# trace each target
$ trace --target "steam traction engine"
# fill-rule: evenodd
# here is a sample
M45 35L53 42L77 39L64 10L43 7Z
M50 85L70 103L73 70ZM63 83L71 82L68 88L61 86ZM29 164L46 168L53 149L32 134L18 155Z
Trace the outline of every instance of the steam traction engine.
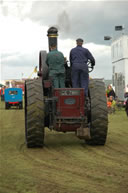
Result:
M90 80L89 87L89 99L87 102L85 99L84 92L84 88L72 88L66 84L68 88L53 88L51 82L48 78L48 68L45 62L47 53L44 51L40 51L39 56L39 70L37 79L30 80L26 80L25 85L25 127L26 143L28 148L37 147L43 147L44 141L45 127L60 132L73 132L81 139L85 140L86 143L92 145L104 145L106 141L108 125L108 118L106 100L105 90L105 86L103 81L99 79L94 79ZM48 34L49 50L52 43L57 44L57 40L58 32L56 28L52 27L48 30Z

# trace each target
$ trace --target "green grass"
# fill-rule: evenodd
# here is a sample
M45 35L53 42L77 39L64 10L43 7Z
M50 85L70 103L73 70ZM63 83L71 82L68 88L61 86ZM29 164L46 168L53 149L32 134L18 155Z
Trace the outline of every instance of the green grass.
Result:
M27 149L25 145L24 126L24 110L13 109L7 110L4 109L4 102L0 102L0 153L1 156L0 161L0 169L1 173L0 180L0 193L127 193L128 191L128 119L124 111L118 111L114 114L109 115L109 126L107 142L105 146L89 146L84 143L84 141L80 140L72 133L63 134L63 133L52 132L46 129L45 140L45 147L42 149Z

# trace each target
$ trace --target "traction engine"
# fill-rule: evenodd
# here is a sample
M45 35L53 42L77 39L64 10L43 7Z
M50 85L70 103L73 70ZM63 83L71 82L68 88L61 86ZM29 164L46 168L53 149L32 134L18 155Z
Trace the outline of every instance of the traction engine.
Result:
M69 73L70 68L67 65L65 66L66 70L66 88L53 88L51 80L49 80L48 75L48 67L45 62L47 54L47 51L40 51L39 56L39 70L37 79L27 80L25 82L25 128L26 144L28 148L37 147L43 147L44 145L45 127L47 127L51 130L54 130L60 132L74 132L78 138L84 140L87 144L94 145L104 145L106 141L107 136L108 124L108 117L106 97L105 90L105 85L102 79L91 79L89 82L89 91L88 89L89 96L88 100L85 99L84 92L84 88L72 88ZM57 41L58 31L56 27L52 27L48 29L48 35L49 52L50 50L50 45L54 43L57 45Z

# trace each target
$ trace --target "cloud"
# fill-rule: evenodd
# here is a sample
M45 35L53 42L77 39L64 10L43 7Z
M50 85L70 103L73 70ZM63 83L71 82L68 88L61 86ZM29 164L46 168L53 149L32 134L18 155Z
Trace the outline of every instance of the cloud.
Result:
M84 46L87 47L91 52L95 58L96 62L93 72L90 73L90 76L94 78L100 78L111 79L112 77L112 72L111 55L111 50L110 46L100 45L92 43L90 43Z
M2 73L1 80L17 79L25 78L29 78L30 75L32 74L32 76L31 78L36 77L37 77L37 73L33 73L33 75L32 73L33 71L35 66L33 67L27 67L29 66L23 67L17 67L13 68L9 66L6 66L6 68L2 68Z
M48 27L57 26L59 30L58 42L58 46L59 50L63 52L68 59L70 49L75 47L75 40L80 37L84 39L85 45L93 54L96 59L96 65L94 70L90 76L99 77L111 78L112 70L110 55L110 45L104 41L104 36L107 35L114 37L117 33L114 33L114 26L123 24L127 27L127 22L128 14L127 9L128 5L128 1L49 1L22 1L1 1L0 8L0 21L1 25L0 38L0 47L2 71L3 72L2 77L21 77L21 71L24 72L24 76L28 77L34 66L39 64L38 63L39 50L48 50L48 46L47 33Z
M3 15L6 16L10 15L12 16L19 17L21 19L25 18L27 13L31 10L32 4L32 2L30 1L24 1L16 0L18 1L13 1L9 0L11 1L2 1L1 4L1 10Z
M127 25L127 20L128 14L127 9L128 5L128 1L93 1L82 1L70 2L72 1L66 2L58 2L58 1L51 3L53 2L44 2L38 1L40 2L34 2L32 6L32 8L28 15L29 18L44 25L50 26L55 25L63 29L60 35L61 39L66 39L68 38L73 39L77 37L81 37L86 38L87 43L88 42L94 42L100 44L105 44L104 40L104 35L108 34L112 34L114 30L114 26L123 24Z
M105 44L104 39L104 35L113 35L114 31L114 26L123 24L127 26L127 20L128 14L127 9L128 5L128 1L49 1L35 1L31 2L18 1L16 2L10 2L12 3L5 2L2 7L3 12L7 13L4 15L11 15L21 19L21 20L25 20L27 18L32 20L33 22L38 23L43 26L57 26L59 29L59 37L62 39L74 39L78 37L82 37L84 39L88 42L93 42L99 44Z
M45 47L42 41L44 40L44 36L46 37L43 31L47 31L47 29L48 27L37 25L39 24L34 23L29 19L22 21L17 18L11 16L9 17L2 17L0 18L1 28L1 39L0 48L1 52L15 52L15 50L22 52L30 52L34 49L39 49L37 48Z
M40 52L36 51L35 52L23 54L24 53L18 53L20 52L13 54L12 52L10 55L6 54L3 54L1 57L1 79L19 79L21 78L21 74L24 74L23 78L28 78L32 71L34 70L35 66L38 66L39 58L39 53Z

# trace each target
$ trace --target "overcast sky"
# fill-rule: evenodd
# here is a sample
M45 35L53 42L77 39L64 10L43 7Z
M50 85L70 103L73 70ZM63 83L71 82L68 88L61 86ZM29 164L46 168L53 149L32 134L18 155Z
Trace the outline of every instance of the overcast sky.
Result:
M100 78L111 79L112 73L110 41L104 41L104 36L109 35L113 37L113 38L122 32L114 32L114 26L119 25L124 25L126 29L125 30L127 33L128 23L128 1L102 1L39 1L34 1L26 0L18 1L7 0L9 1L0 0L0 72L0 80L9 79L16 79L25 78L29 77L35 66L38 66L39 50L48 50L48 46L47 33L48 28L52 26L56 26L59 30L58 43L58 49L63 52L65 57L68 59L70 50L77 45L75 39L80 38L84 39L84 47L88 48L92 53L96 60L96 65L94 71L89 75L93 77Z

